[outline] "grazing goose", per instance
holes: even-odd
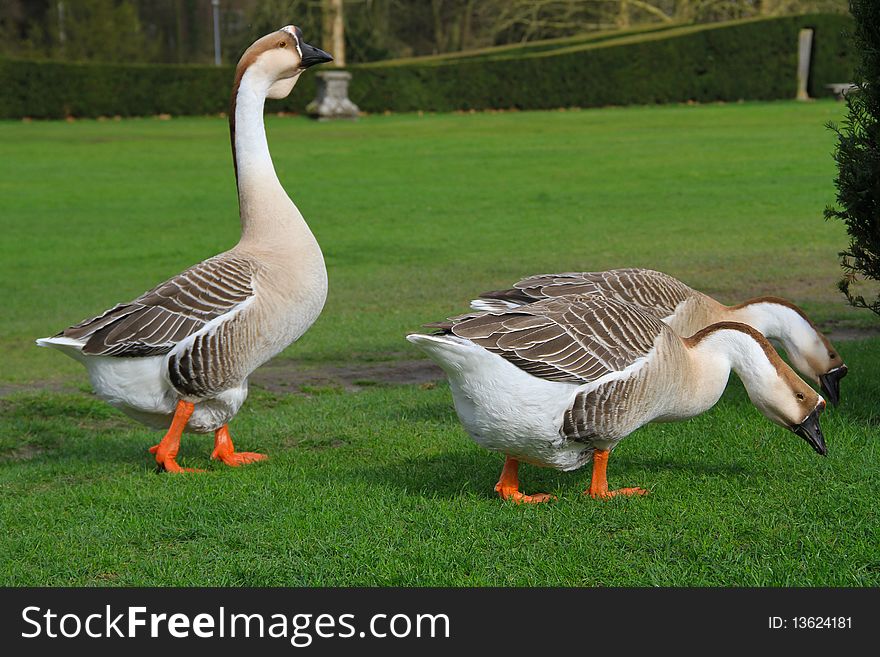
[[[795,368],[806,377],[820,385],[828,400],[835,405],[839,402],[840,380],[847,374],[847,367],[831,343],[813,324],[802,310],[788,300],[776,297],[758,297],[734,306],[726,306],[664,273],[646,269],[629,268],[597,272],[585,272],[539,275],[523,279],[509,289],[482,293],[481,298],[470,302],[475,310],[505,310],[546,298],[572,294],[596,294],[635,304],[651,311],[680,335],[688,336],[711,324],[724,321],[740,322],[753,327],[767,337],[780,341]]]
[[[580,467],[593,458],[593,476],[588,493],[595,498],[646,493],[642,488],[607,489],[606,469],[609,453],[620,440],[648,422],[681,420],[703,413],[719,400],[732,368],[741,378],[752,402],[769,420],[802,436],[819,454],[827,454],[818,418],[826,402],[797,376],[760,333],[743,323],[725,322],[712,325],[684,339],[650,313],[634,305],[606,297],[573,295],[548,299],[508,310],[465,315],[432,326],[442,331],[435,335],[410,334],[407,338],[441,366],[449,379],[455,407],[463,426],[478,444],[507,456],[496,490],[502,498],[523,502],[549,501],[549,494],[525,495],[519,490],[518,461],[569,471]]]
[[[247,396],[247,378],[252,371],[301,336],[319,316],[327,294],[327,277],[321,249],[303,218],[278,181],[268,149],[263,120],[264,99],[286,97],[306,67],[333,59],[330,55],[305,43],[300,29],[291,25],[258,40],[245,51],[236,68],[229,119],[242,228],[241,240],[232,249],[197,264],[128,303],[119,304],[99,316],[66,329],[54,337],[36,340],[39,345],[54,347],[85,364],[96,395],[145,425],[168,430],[159,444],[151,448],[160,469],[176,473],[183,470],[176,462],[182,432],[215,433],[214,457],[233,467],[265,458],[263,454],[235,452],[227,426]]]

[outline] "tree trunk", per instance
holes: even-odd
[[[185,63],[184,50],[184,45],[183,8],[181,0],[176,0],[174,4],[176,32],[176,59],[178,63]]]
[[[618,28],[625,29],[630,26],[630,8],[628,0],[620,0],[620,6],[617,23]]]
[[[433,23],[434,49],[435,54],[445,52],[445,44],[446,40],[444,27],[442,19],[443,0],[431,0]]]
[[[473,8],[473,0],[467,0],[466,4],[463,10],[461,21],[459,40],[459,50],[465,50],[468,48],[471,38],[471,24]]]
[[[345,53],[344,22],[343,9],[343,0],[322,0],[322,47],[329,52],[334,58],[333,64],[338,67],[346,66]]]

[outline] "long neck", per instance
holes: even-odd
[[[765,339],[747,325],[723,322],[705,328],[693,336],[684,340],[690,359],[691,368],[684,405],[696,414],[704,411],[716,404],[725,388],[732,368],[750,391],[760,387],[762,382],[773,380],[777,375],[776,368],[782,362]]]
[[[816,331],[800,310],[785,300],[772,297],[760,297],[726,309],[726,320],[740,322],[750,325],[767,337],[783,341],[787,350],[792,343],[801,340],[808,340]]]
[[[256,65],[246,69],[240,79],[230,115],[230,128],[237,182],[242,229],[241,246],[277,244],[279,239],[286,242],[298,235],[311,237],[311,233],[305,223],[302,216],[280,184],[269,151],[266,135],[263,114],[265,99],[271,82]]]
[[[701,329],[709,325],[726,319],[726,307],[710,297],[697,291],[694,291],[674,315],[664,320],[675,332],[684,337],[691,336]]]

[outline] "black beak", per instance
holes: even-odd
[[[807,441],[819,455],[827,456],[827,449],[819,422],[819,415],[825,404],[820,403],[801,424],[790,427],[793,432]]]
[[[831,404],[836,406],[839,402],[840,392],[840,380],[849,372],[845,364],[820,376],[819,379],[824,396],[828,399]]]
[[[333,61],[333,57],[328,53],[320,49],[301,41],[300,45],[301,55],[301,68],[305,69],[317,64]]]

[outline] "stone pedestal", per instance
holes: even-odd
[[[359,109],[348,97],[348,88],[352,75],[348,71],[330,70],[316,72],[317,80],[317,89],[316,98],[307,106],[306,111],[310,116],[319,120],[346,119],[357,119],[359,115]]]
[[[798,69],[797,73],[798,81],[796,100],[809,100],[808,89],[807,90],[811,58],[813,35],[813,29],[806,28],[800,30],[799,37],[798,60]]]

